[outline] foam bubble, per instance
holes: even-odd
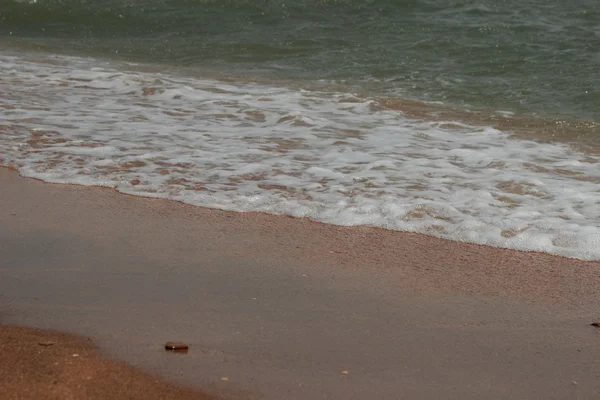
[[[113,187],[122,192],[144,196],[168,198],[196,205],[241,211],[257,211],[311,218],[331,224],[379,226],[388,229],[419,232],[455,240],[595,260],[600,259],[600,206],[598,156],[580,153],[567,145],[518,140],[492,127],[477,127],[454,121],[435,121],[406,118],[400,111],[385,109],[378,101],[340,92],[311,91],[241,82],[236,83],[154,72],[143,72],[81,58],[40,56],[30,57],[0,53],[3,76],[0,86],[3,117],[0,123],[0,163],[17,166],[21,174],[52,182]]]

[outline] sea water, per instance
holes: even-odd
[[[0,1],[0,164],[17,168],[22,175],[53,182],[112,187],[124,193],[176,200],[195,205],[239,211],[255,211],[303,217],[338,225],[362,225],[422,233],[460,241],[594,260],[600,259],[600,131],[600,7],[590,0],[572,4],[556,1],[360,1],[356,0],[250,1],[135,0],[131,1],[54,0],[20,1]]]

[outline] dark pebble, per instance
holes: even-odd
[[[596,322],[591,323],[591,325],[596,327],[600,327],[600,321],[596,321]]]
[[[173,350],[177,351],[188,350],[189,346],[187,344],[179,342],[167,342],[165,345],[165,349],[168,350]]]

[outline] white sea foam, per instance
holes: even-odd
[[[258,211],[304,217],[338,225],[370,225],[396,230],[419,232],[455,240],[595,260],[600,260],[600,175],[595,154],[583,154],[566,145],[511,139],[508,134],[489,127],[475,127],[451,121],[418,120],[378,105],[378,101],[345,93],[316,91],[129,70],[86,59],[44,56],[30,57],[0,53],[1,78],[0,83],[0,163],[19,167],[20,174],[54,182],[109,186],[125,193],[166,198],[209,207],[241,211]]]

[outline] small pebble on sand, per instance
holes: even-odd
[[[167,350],[180,351],[184,350],[188,350],[189,346],[187,344],[179,342],[167,342],[165,345],[165,349]]]

